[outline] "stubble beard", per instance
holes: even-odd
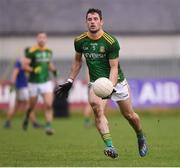
[[[89,32],[93,34],[95,34],[100,31],[100,28],[96,30],[90,30],[89,28]]]

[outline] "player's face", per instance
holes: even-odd
[[[41,33],[37,35],[37,42],[40,47],[44,47],[46,45],[47,39],[47,35],[45,33]]]
[[[87,15],[86,22],[89,32],[93,33],[97,33],[98,31],[102,29],[103,22],[100,18],[98,14],[99,13],[90,13]]]

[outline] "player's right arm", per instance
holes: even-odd
[[[25,65],[23,69],[27,72],[32,72],[33,70],[31,66],[27,65]]]
[[[75,56],[74,60],[72,64],[71,69],[69,76],[69,79],[72,79],[72,83],[73,81],[77,76],[81,68],[82,64],[82,42],[83,44],[82,40],[85,36],[86,38],[86,34],[83,33],[83,34],[75,38],[74,42]]]
[[[70,79],[74,80],[77,76],[78,75],[82,65],[82,54],[77,52],[75,54],[75,58],[72,64],[70,74],[69,75],[69,79]]]
[[[75,79],[79,72],[81,68],[82,64],[82,54],[81,54],[77,52],[75,54],[75,58],[72,64],[70,72],[69,77],[65,83],[63,84],[58,85],[55,89],[55,95],[57,96],[64,97],[68,97],[69,90],[70,90],[73,84],[74,79]]]
[[[76,50],[75,55],[75,57],[71,66],[71,68],[69,76],[66,82],[63,84],[58,85],[55,89],[55,95],[58,96],[67,97],[70,89],[71,89],[71,88],[73,84],[74,79],[76,78],[81,68],[82,64],[82,58],[81,43],[80,44],[76,38],[74,42],[75,52]]]
[[[23,57],[21,60],[23,70],[27,72],[32,72],[33,69],[32,68],[30,65],[31,61],[29,58]]]

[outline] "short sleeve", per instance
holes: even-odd
[[[26,57],[27,56],[29,52],[29,47],[28,47],[24,49],[24,53]]]
[[[53,57],[53,53],[52,50],[49,49],[48,51],[49,53],[49,57],[51,61]]]
[[[22,66],[19,60],[18,59],[15,63],[14,68],[21,69],[22,67]]]
[[[113,59],[119,57],[120,46],[119,45],[118,41],[115,39],[114,43],[111,44],[110,47],[108,55],[109,59]]]
[[[30,58],[31,57],[31,53],[28,49],[25,53],[25,57]]]
[[[80,41],[77,41],[75,38],[74,43],[74,47],[76,52],[81,53],[82,53],[82,50]]]

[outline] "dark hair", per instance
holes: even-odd
[[[87,11],[86,16],[86,20],[89,13],[97,13],[99,16],[101,21],[102,19],[102,13],[100,9],[91,8]]]

